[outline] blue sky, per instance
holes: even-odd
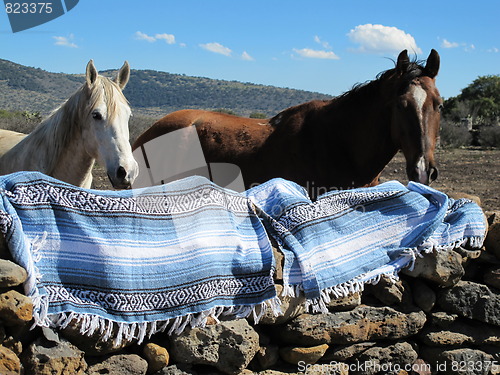
[[[421,59],[426,59],[432,47],[441,54],[441,70],[436,84],[445,98],[455,96],[479,75],[500,74],[500,0],[459,1],[455,0],[425,0],[410,2],[387,0],[302,1],[254,0],[202,0],[80,0],[77,6],[61,17],[29,30],[12,34],[6,12],[0,10],[0,58],[54,72],[83,73],[88,59],[93,59],[99,70],[118,68],[127,59],[133,69],[150,69],[189,75],[302,89],[333,95],[349,90],[356,83],[373,79],[381,71],[393,67],[392,61],[402,49],[406,48]]]

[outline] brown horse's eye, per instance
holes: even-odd
[[[437,111],[440,112],[443,110],[444,106],[442,103],[437,106]]]

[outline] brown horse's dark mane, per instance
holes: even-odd
[[[380,92],[381,86],[386,80],[391,78],[396,72],[396,67],[388,70],[380,72],[375,79],[362,83],[355,84],[352,89],[340,95],[329,100],[316,100],[304,103],[285,109],[270,119],[270,125],[277,126],[285,117],[290,117],[299,112],[317,108],[327,105],[345,105],[351,102],[368,102],[377,97]],[[412,80],[421,76],[425,75],[425,68],[421,65],[425,62],[416,60],[409,63],[402,75],[399,78],[399,90],[401,93],[405,91]]]

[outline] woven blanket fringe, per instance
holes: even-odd
[[[188,327],[205,327],[209,316],[219,323],[222,316],[232,319],[248,318],[251,314],[255,325],[269,309],[275,317],[282,314],[279,297],[274,297],[259,304],[227,307],[223,306],[218,306],[209,310],[185,315],[170,319],[150,322],[118,322],[95,315],[70,312],[51,315],[46,314],[47,297],[43,296],[34,300],[35,311],[39,311],[35,319],[35,325],[60,329],[64,329],[71,325],[79,327],[79,331],[82,335],[91,336],[97,332],[104,342],[113,338],[113,345],[118,348],[124,340],[130,341],[136,340],[139,345],[146,339],[157,333],[167,331],[169,335],[179,335]]]
[[[315,298],[306,299],[304,307],[306,312],[319,313],[328,313],[328,309],[327,305],[334,299],[344,298],[358,292],[362,292],[366,284],[376,285],[384,275],[393,283],[399,280],[399,270],[404,269],[413,270],[417,258],[422,258],[424,253],[429,253],[433,251],[441,251],[452,250],[462,246],[467,246],[478,249],[482,247],[484,241],[484,237],[470,237],[461,239],[449,244],[444,245],[440,245],[427,241],[418,248],[413,248],[407,249],[400,255],[406,258],[401,266],[392,272],[382,272],[369,278],[365,278],[367,274],[360,275],[354,279],[338,285],[323,289],[319,297]],[[297,297],[303,292],[303,288],[302,284],[292,285],[288,284],[283,286],[282,296]]]

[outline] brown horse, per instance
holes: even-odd
[[[408,179],[427,184],[437,178],[438,173],[434,158],[434,151],[439,131],[440,115],[442,100],[435,84],[435,78],[439,70],[440,58],[438,52],[432,49],[425,66],[410,61],[406,50],[399,54],[395,68],[380,73],[376,79],[365,84],[356,86],[348,92],[329,101],[312,101],[286,109],[269,120],[252,119],[199,110],[183,110],[174,112],[165,116],[140,135],[133,145],[134,150],[151,140],[171,131],[195,125],[206,160],[210,163],[231,163],[239,166],[247,188],[275,177],[282,177],[296,182],[307,188],[312,198],[327,190],[376,185],[383,169],[401,148],[405,156]]]

